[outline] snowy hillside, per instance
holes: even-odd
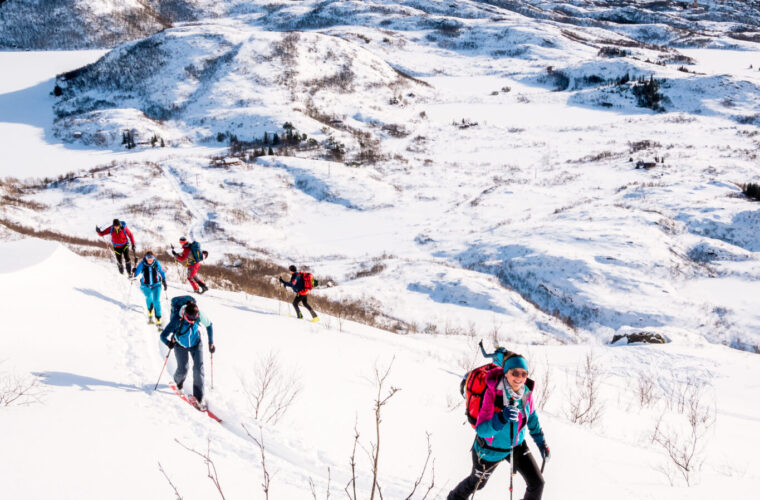
[[[0,372],[2,393],[19,384],[29,390],[11,406],[0,405],[0,426],[4,452],[0,461],[0,475],[7,498],[171,498],[174,493],[158,464],[185,500],[220,498],[202,459],[181,445],[210,455],[225,498],[266,498],[259,485],[264,481],[260,449],[246,434],[242,424],[259,440],[263,435],[266,468],[271,480],[269,499],[311,498],[310,479],[319,498],[342,496],[351,476],[350,460],[356,431],[360,435],[355,457],[358,497],[368,497],[372,476],[367,451],[376,441],[374,402],[378,395],[375,370],[391,369],[380,395],[400,389],[382,409],[379,479],[384,498],[407,498],[423,470],[426,454],[426,432],[430,433],[431,460],[413,498],[442,498],[469,470],[469,449],[474,433],[465,421],[457,383],[466,369],[482,362],[474,339],[463,337],[401,336],[347,322],[338,331],[336,319],[324,314],[320,324],[303,323],[285,315],[289,305],[251,296],[213,291],[198,300],[212,319],[215,331],[214,386],[209,395],[211,408],[225,420],[219,425],[169,392],[167,373],[153,392],[165,351],[153,326],[146,325],[143,296],[108,264],[83,258],[54,243],[33,240],[0,243],[0,288],[15,292],[4,296],[5,324],[0,335],[4,347]],[[746,395],[757,392],[760,372],[755,355],[704,343],[678,342],[661,346],[552,347],[509,344],[530,358],[537,379],[551,388],[538,399],[542,424],[555,456],[546,465],[545,498],[708,499],[720,495],[750,499],[760,480],[758,459],[752,451],[760,445],[759,405]],[[715,420],[700,437],[689,489],[660,446],[649,439],[659,419],[661,430],[682,438],[685,417],[676,400],[689,392],[690,380],[701,387],[698,409]],[[280,419],[265,420],[273,408],[265,401],[256,420],[248,398],[255,393],[257,367],[271,355],[282,372],[281,379],[301,389]],[[577,397],[574,372],[590,351],[599,370],[601,418],[592,426],[570,423],[567,404]],[[508,481],[507,469],[502,467],[477,499],[504,499]],[[185,293],[180,284],[170,281],[169,296]],[[210,385],[209,353],[205,351],[207,389]],[[518,475],[515,495],[523,494],[524,485]],[[652,401],[640,402],[641,384]]]

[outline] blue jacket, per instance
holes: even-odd
[[[497,462],[506,458],[510,453],[510,448],[519,446],[524,440],[527,427],[536,445],[541,445],[545,440],[534,405],[532,396],[533,380],[527,380],[525,388],[525,392],[518,403],[518,422],[510,424],[505,418],[503,412],[495,412],[491,420],[483,422],[476,427],[476,438],[473,448],[480,458],[490,462]]]
[[[149,265],[143,258],[135,268],[135,276],[142,274],[140,278],[141,280],[141,284],[151,288],[158,286],[164,281],[166,280],[166,275],[159,262],[158,259],[154,259],[153,265]]]
[[[184,305],[180,310],[177,318],[173,318],[167,325],[162,332],[160,337],[163,343],[168,345],[168,338],[174,332],[174,338],[180,346],[187,348],[192,348],[199,344],[201,340],[199,325],[205,325],[209,344],[213,344],[213,329],[212,324],[206,315],[201,311],[198,319],[194,323],[190,323],[183,319],[185,307]]]

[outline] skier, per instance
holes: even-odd
[[[504,361],[503,368],[498,366],[489,370],[486,379],[486,388],[475,426],[476,436],[472,449],[472,460],[473,464],[471,474],[457,485],[448,495],[447,500],[467,500],[476,489],[482,489],[499,462],[506,459],[510,461],[515,470],[521,474],[527,485],[524,500],[540,500],[542,495],[544,480],[540,470],[525,441],[526,426],[539,449],[543,460],[549,460],[550,453],[534,407],[532,392],[532,380],[527,383],[528,364],[525,358],[517,354],[513,354]],[[498,394],[509,400],[510,405],[505,405],[502,412],[495,411],[495,401]]]
[[[141,289],[146,298],[146,303],[148,310],[148,323],[153,323],[154,309],[155,311],[155,324],[160,328],[162,321],[162,314],[160,298],[162,284],[165,292],[167,290],[166,275],[160,263],[150,250],[137,265],[134,272],[135,276],[140,275],[141,285]]]
[[[126,227],[126,223],[116,218],[109,227],[103,230],[96,226],[96,230],[100,237],[110,234],[114,252],[117,262],[117,266],[120,273],[124,274],[124,268],[122,264],[122,257],[126,263],[127,276],[131,276],[132,266],[129,256],[130,241],[131,242],[133,253],[133,260],[137,260],[135,256],[136,248],[133,235],[130,230]]]
[[[279,277],[280,281],[284,288],[290,287],[296,294],[293,304],[298,318],[302,320],[303,316],[299,308],[299,303],[302,303],[310,313],[312,317],[312,322],[318,322],[319,318],[316,313],[308,303],[307,296],[314,284],[314,280],[310,273],[298,272],[296,265],[290,265],[289,269],[292,273],[289,281],[286,281]]]
[[[183,254],[176,253],[172,245],[172,253],[177,261],[185,264],[188,269],[188,274],[187,279],[190,283],[195,293],[201,294],[207,291],[208,288],[205,284],[197,275],[197,273],[200,267],[200,262],[208,253],[203,251],[202,256],[194,256],[191,248],[191,244],[184,236],[179,239],[180,244],[183,249]]]
[[[160,335],[161,339],[170,349],[174,349],[177,369],[173,377],[177,387],[181,391],[188,372],[189,357],[192,357],[193,365],[193,394],[200,410],[206,410],[206,405],[204,398],[204,378],[202,344],[199,325],[205,326],[209,345],[209,352],[213,354],[215,349],[212,323],[205,314],[200,311],[193,298],[189,296],[175,298],[171,301],[173,305],[184,300],[184,304],[179,308],[176,315],[172,312],[170,321]]]

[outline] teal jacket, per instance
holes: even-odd
[[[503,412],[495,412],[493,418],[480,424],[476,428],[476,437],[473,448],[480,458],[489,462],[497,462],[503,460],[509,456],[511,447],[516,447],[525,441],[526,428],[537,445],[543,444],[545,440],[533,402],[533,392],[534,382],[528,378],[525,387],[525,392],[518,402],[518,423],[511,423],[504,418]]]

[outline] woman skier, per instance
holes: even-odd
[[[159,262],[149,250],[135,268],[135,276],[140,276],[141,285],[141,289],[146,298],[146,303],[148,311],[148,323],[153,323],[153,315],[155,309],[155,324],[160,328],[162,320],[162,314],[160,298],[162,284],[165,292],[167,290],[166,275]]]
[[[517,354],[513,354],[504,360],[503,367],[492,368],[487,374],[485,391],[475,427],[477,434],[472,449],[472,467],[471,474],[457,485],[448,495],[447,500],[467,500],[476,489],[482,489],[499,462],[506,460],[510,461],[515,470],[520,473],[527,485],[524,500],[540,500],[542,495],[544,480],[540,470],[525,441],[526,427],[537,446],[544,460],[550,459],[550,450],[546,443],[535,408],[532,395],[533,381],[528,379],[528,364],[525,358]],[[496,411],[495,404],[497,395],[502,395],[506,403],[502,412]]]

